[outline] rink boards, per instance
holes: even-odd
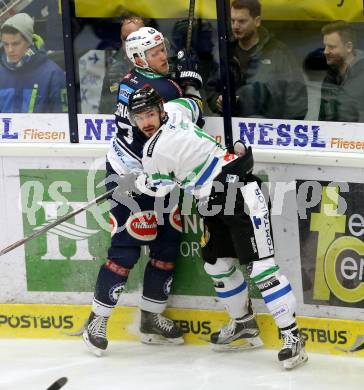
[[[80,332],[90,312],[90,307],[85,305],[30,305],[15,304],[11,305],[0,305],[0,338],[28,338],[69,339],[81,340]],[[298,317],[298,322],[303,336],[306,341],[307,350],[313,352],[364,357],[364,322],[356,321],[322,318]],[[215,331],[229,320],[223,311],[183,309],[169,308],[166,313],[183,329],[185,342],[189,344],[207,344],[211,333]],[[122,307],[118,306],[114,311],[108,325],[108,336],[110,340],[138,341],[139,337],[138,327],[140,318],[139,309],[135,307]],[[258,322],[265,347],[269,349],[278,349],[281,345],[276,327],[270,315],[264,314],[258,314]]]
[[[351,154],[351,143],[342,139],[336,147],[347,147],[343,153],[335,153],[333,139],[339,140],[344,127],[331,128],[336,138],[327,138],[330,129],[306,123],[301,126],[293,121],[288,124],[273,123],[270,127],[256,120],[235,122],[236,136],[254,145],[255,171],[267,184],[273,206],[272,218],[277,260],[282,272],[289,279],[297,299],[297,314],[310,351],[335,353],[351,353],[361,357],[361,345],[364,335],[362,326],[364,301],[364,159],[360,148]],[[0,258],[0,301],[3,305],[0,314],[0,337],[68,337],[63,333],[72,333],[81,327],[88,314],[98,270],[103,263],[110,238],[110,228],[106,209],[86,211],[70,221],[68,225],[39,237]],[[61,215],[82,206],[102,192],[102,188],[95,188],[104,176],[104,157],[108,146],[104,143],[72,145],[41,143],[32,145],[12,142],[0,145],[0,220],[1,226],[0,249],[30,234]],[[203,343],[226,318],[216,298],[211,281],[204,272],[199,250],[201,224],[193,208],[189,210],[187,201],[183,222],[183,233],[169,305],[175,308],[171,314],[185,330],[187,342]],[[144,247],[139,264],[133,269],[112,322],[110,338],[126,337],[132,339],[137,338],[138,319],[132,307],[136,307],[140,299],[144,267],[149,257]],[[258,314],[266,347],[275,348],[279,347],[278,334],[273,325],[258,291],[250,284],[250,294],[254,299],[254,307]],[[353,145],[364,146],[357,128],[346,126],[346,131],[355,135]],[[272,152],[269,142],[280,148]],[[15,128],[9,128],[7,135],[14,134]],[[315,149],[325,149],[319,153]]]

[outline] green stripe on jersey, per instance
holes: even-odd
[[[279,266],[274,266],[261,273],[252,278],[252,280],[256,283],[263,279],[265,277],[278,271],[279,270]]]
[[[134,70],[138,73],[139,73],[148,78],[152,79],[156,79],[160,78],[165,77],[165,76],[158,74],[156,74],[156,73],[141,69],[142,68],[134,68]]]
[[[209,155],[204,162],[199,165],[195,168],[194,169],[181,183],[183,186],[187,184],[193,180],[194,179],[195,179],[198,174],[199,174],[206,164],[209,158]]]
[[[192,112],[192,119],[194,123],[195,121],[195,112],[194,107],[190,104],[188,100],[178,98],[180,99],[175,99],[172,101],[171,102],[180,104],[181,105],[185,107]]]
[[[175,177],[174,172],[170,172],[172,173],[165,174],[157,173],[153,173],[151,176],[153,181],[154,180],[173,180]]]

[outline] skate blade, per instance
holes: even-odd
[[[212,346],[212,350],[216,352],[236,351],[243,350],[249,350],[259,348],[264,346],[263,342],[259,336],[254,337],[241,339],[243,338],[241,338],[233,341],[233,342],[226,344],[211,344]]]
[[[294,368],[307,362],[308,360],[308,356],[305,350],[306,349],[301,349],[300,354],[290,359],[285,360],[283,361],[283,365],[284,369],[289,370],[293,369]]]
[[[166,338],[160,335],[154,334],[141,333],[141,342],[145,344],[156,345],[179,345],[184,344],[184,341],[183,337],[173,338]]]
[[[82,337],[86,345],[90,352],[94,354],[95,356],[100,357],[104,355],[105,351],[106,350],[103,350],[94,346],[90,341],[88,337],[87,331],[85,330],[82,335]]]

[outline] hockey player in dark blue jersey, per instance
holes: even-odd
[[[200,93],[198,91],[202,85],[202,81],[201,77],[197,71],[197,64],[188,58],[183,51],[180,52],[177,67],[179,70],[175,79],[171,79],[166,47],[165,47],[163,35],[155,29],[148,27],[142,27],[137,31],[130,34],[126,41],[126,52],[129,59],[134,64],[134,68],[123,78],[119,86],[118,95],[117,109],[115,113],[116,123],[118,128],[117,139],[124,144],[136,154],[141,157],[142,149],[139,144],[144,145],[145,141],[140,132],[135,126],[133,130],[128,117],[127,104],[128,106],[129,95],[138,89],[143,88],[148,85],[154,88],[162,97],[165,102],[176,99],[180,97],[190,97],[196,100],[202,108]],[[131,133],[134,136],[133,143],[131,141]]]
[[[90,350],[99,357],[106,350],[108,342],[106,335],[107,322],[127,281],[129,273],[140,257],[141,246],[148,245],[150,250],[150,258],[145,269],[141,302],[141,322],[140,329],[142,342],[152,344],[183,344],[183,334],[173,321],[162,315],[166,307],[178,252],[180,236],[182,229],[179,211],[177,206],[162,215],[157,215],[154,205],[155,198],[142,194],[129,199],[138,206],[138,212],[131,212],[127,201],[119,203],[111,210],[110,216],[113,223],[113,233],[106,263],[99,270],[91,312],[83,337]],[[163,34],[150,27],[143,27],[129,35],[126,41],[126,52],[134,67],[123,79],[119,86],[117,110],[115,114],[118,131],[110,146],[107,156],[106,168],[107,172],[106,185],[108,191],[116,186],[114,178],[133,172],[137,173],[142,172],[141,160],[143,147],[149,137],[130,123],[127,110],[129,95],[136,90],[148,85],[153,86],[166,101],[189,96],[188,103],[195,111],[195,120],[201,120],[200,97],[198,90],[202,86],[202,81],[193,62],[188,60],[183,52],[179,55],[178,80],[169,77],[169,67]],[[163,225],[158,224],[158,220],[163,220]]]

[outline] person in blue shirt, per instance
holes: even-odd
[[[34,21],[28,14],[20,13],[6,20],[1,27],[0,32],[2,47],[0,51],[0,112],[5,113],[56,113],[67,112],[67,99],[65,73],[61,68],[47,57],[42,39],[34,33]]]

